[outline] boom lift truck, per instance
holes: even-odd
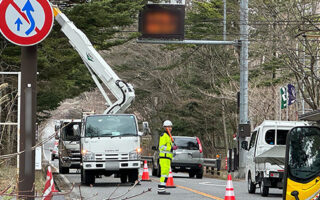
[[[82,119],[81,129],[78,125],[74,125],[73,129],[78,132],[81,137],[80,141],[81,159],[80,167],[81,171],[81,184],[95,184],[95,178],[100,177],[102,175],[109,176],[113,174],[120,179],[122,184],[128,181],[132,183],[138,179],[138,171],[140,167],[140,158],[141,154],[140,141],[140,137],[144,134],[138,131],[138,123],[135,115],[131,114],[118,114],[123,112],[129,107],[135,96],[132,85],[122,81],[94,48],[84,33],[80,30],[55,6],[53,6],[54,15],[56,20],[61,26],[61,30],[67,37],[70,43],[79,54],[89,71],[95,83],[99,89],[107,103],[107,108],[102,115],[84,115]],[[113,95],[117,101],[112,102],[97,78],[97,76]]]

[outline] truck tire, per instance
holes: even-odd
[[[133,170],[129,172],[128,177],[130,183],[135,183],[136,180],[138,180],[138,176],[139,174],[138,170]]]
[[[80,170],[81,178],[81,184],[85,184],[84,179],[83,172],[83,168],[81,166]]]
[[[263,180],[262,179],[260,188],[261,194],[261,196],[266,197],[268,196],[269,192],[269,187],[265,186],[265,184]]]
[[[248,193],[253,194],[255,193],[256,187],[256,186],[252,181],[250,171],[248,174],[248,180],[247,184],[248,188]]]
[[[120,179],[121,183],[127,183],[128,175],[127,173],[121,173],[120,175]]]
[[[81,168],[81,183],[87,185],[94,184],[95,182],[95,175],[94,173],[87,170],[85,170]]]
[[[198,179],[202,179],[203,175],[203,169],[201,169],[197,171],[196,174],[196,178]]]
[[[59,157],[59,173],[62,174],[68,174],[69,172],[69,168],[67,167],[63,167],[61,161]]]

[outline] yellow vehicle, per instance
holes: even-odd
[[[320,200],[320,132],[320,128],[313,126],[305,126],[303,127],[296,127],[291,130],[287,138],[286,153],[286,161],[285,178],[283,194],[283,200]]]

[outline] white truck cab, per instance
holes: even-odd
[[[269,192],[269,188],[276,188],[283,189],[283,179],[285,159],[286,138],[287,134],[293,127],[298,126],[306,126],[308,122],[294,121],[278,121],[266,120],[254,129],[251,135],[249,143],[245,141],[242,143],[242,147],[248,151],[247,155],[246,174],[246,178],[248,186],[248,193],[255,193],[257,185],[260,187],[262,197],[263,196],[268,196]]]
[[[95,115],[85,116],[82,124],[80,145],[82,157],[81,168],[81,182],[85,184],[94,184],[96,177],[100,177],[102,175],[109,176],[115,173],[115,177],[120,177],[122,183],[130,182],[133,183],[138,179],[139,170],[141,162],[140,160],[141,156],[140,140],[141,132],[138,131],[138,126],[136,117],[131,114],[111,114],[109,115]]]

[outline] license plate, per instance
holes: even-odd
[[[176,169],[180,169],[180,167],[175,167]]]
[[[186,167],[186,169],[192,169],[190,167]]]
[[[279,173],[270,173],[270,177],[277,178],[279,178]]]

